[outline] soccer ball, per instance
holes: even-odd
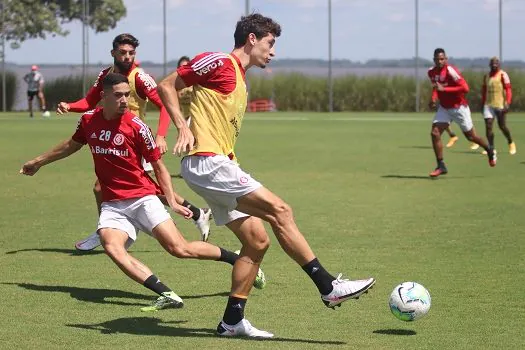
[[[43,117],[46,118],[50,117],[50,112],[48,111],[44,111],[42,114]]]
[[[421,318],[427,314],[431,306],[431,298],[427,289],[423,286],[415,282],[405,282],[395,287],[390,296],[389,303],[390,310],[395,317],[403,321],[414,321]]]

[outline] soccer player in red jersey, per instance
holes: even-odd
[[[516,146],[512,139],[509,129],[506,124],[506,116],[512,100],[512,89],[510,79],[507,73],[500,68],[500,61],[498,57],[492,57],[489,64],[490,70],[489,74],[484,76],[482,91],[482,101],[483,109],[482,113],[484,118],[486,129],[486,135],[489,145],[494,149],[494,144],[493,121],[497,118],[498,125],[507,140],[509,147],[509,153],[512,155],[516,154]]]
[[[432,83],[433,87],[431,99],[429,105],[431,109],[435,109],[437,101],[439,100],[439,105],[433,121],[431,132],[432,143],[436,158],[437,166],[435,170],[430,173],[430,177],[436,177],[447,173],[448,171],[443,159],[443,148],[441,137],[444,130],[450,125],[451,121],[456,122],[460,127],[463,133],[468,140],[477,144],[487,151],[489,164],[493,168],[496,164],[496,156],[485,140],[478,136],[473,125],[470,110],[465,95],[470,90],[467,83],[457,68],[448,64],[448,59],[443,48],[437,48],[434,52],[434,60],[435,66],[428,71],[428,76]]]
[[[132,35],[125,33],[117,36],[113,39],[111,54],[114,60],[114,64],[100,72],[97,79],[84,98],[72,103],[60,102],[57,109],[57,114],[63,114],[70,111],[77,112],[85,112],[96,107],[101,98],[102,86],[101,82],[108,73],[113,72],[125,75],[128,79],[131,89],[131,94],[128,100],[128,107],[131,112],[142,119],[145,115],[147,101],[152,101],[160,110],[158,129],[155,141],[162,155],[167,151],[167,145],[165,139],[170,121],[169,116],[160,99],[156,90],[157,85],[154,79],[135,63],[136,49],[139,45],[139,41]],[[201,233],[201,239],[207,241],[209,235],[211,214],[211,210],[198,208],[177,195],[177,200],[192,211],[194,222]],[[96,231],[89,236],[74,245],[79,250],[92,250],[100,245],[100,239]],[[100,185],[97,180],[93,189],[99,214],[102,201]],[[144,170],[151,171],[151,167],[147,162],[143,162]]]
[[[83,114],[79,121],[74,135],[47,152],[25,163],[19,173],[32,176],[43,166],[72,155],[87,144],[92,154],[97,177],[101,186],[103,201],[98,226],[98,230],[105,252],[128,277],[160,295],[152,306],[143,308],[143,311],[153,311],[170,307],[182,307],[184,301],[158,279],[149,268],[128,253],[127,248],[131,242],[137,239],[137,228],[148,233],[170,254],[182,259],[186,258],[221,261],[233,264],[240,258],[237,254],[201,241],[187,242],[176,226],[157,195],[163,194],[170,208],[176,213],[189,219],[193,214],[191,210],[177,203],[173,190],[169,173],[161,159],[161,155],[149,128],[142,120],[127,109],[128,101],[131,91],[127,78],[118,73],[108,73],[100,82],[103,88],[101,107]],[[141,162],[142,157],[151,162],[158,184],[143,170]]]
[[[224,336],[273,337],[272,333],[255,328],[244,316],[244,310],[253,280],[269,246],[270,239],[262,221],[268,222],[283,249],[305,272],[311,279],[320,293],[321,299],[327,307],[334,308],[347,300],[357,298],[374,285],[376,279],[351,280],[335,277],[322,266],[295,223],[291,207],[244,171],[238,164],[234,149],[247,105],[247,95],[245,79],[245,71],[253,66],[264,68],[275,55],[275,43],[281,32],[281,26],[270,18],[255,13],[242,18],[237,23],[234,35],[234,50],[229,54],[218,52],[208,52],[197,55],[189,64],[180,67],[159,84],[159,94],[179,132],[174,152],[178,154],[185,153],[181,166],[182,176],[190,188],[206,200],[212,211],[217,225],[226,225],[238,238],[242,244],[241,257],[235,264],[232,275],[232,288],[223,317],[217,327],[217,335]],[[180,109],[177,91],[193,85],[193,92],[190,107],[191,120],[189,128]]]

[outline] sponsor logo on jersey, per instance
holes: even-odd
[[[211,63],[197,71],[195,72],[200,76],[202,76],[204,74],[206,74],[215,69],[224,65],[223,61],[217,61],[212,63]]]
[[[154,79],[148,74],[141,70],[138,74],[139,79],[142,81],[147,91],[149,91],[157,87],[157,85]]]
[[[124,136],[122,134],[118,133],[114,136],[113,141],[113,143],[118,146],[122,145],[124,142]]]
[[[97,146],[91,146],[91,151],[93,154],[112,155],[123,157],[129,157],[129,149],[121,150],[114,148],[108,148]]]
[[[92,133],[90,138],[93,139],[97,139],[97,136],[95,132]]]
[[[140,126],[140,128],[139,132],[143,139],[145,143],[148,150],[150,150],[156,147],[156,144],[152,134],[149,128],[140,118],[136,117],[135,116],[132,120],[132,121]]]

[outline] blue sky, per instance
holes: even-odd
[[[363,61],[368,59],[409,58],[414,56],[414,0],[332,0],[333,17],[333,58]],[[451,57],[488,57],[498,54],[498,0],[420,0],[420,57],[431,58],[434,47],[444,47]],[[230,51],[233,44],[233,33],[236,21],[245,12],[245,0],[167,0],[168,6],[168,60],[176,59],[183,54],[191,56],[203,51]],[[277,58],[317,58],[324,59],[328,58],[327,0],[250,0],[251,8],[275,19],[282,25],[283,31],[277,42]],[[139,38],[141,44],[138,51],[138,59],[162,63],[163,58],[162,15],[162,0],[124,0],[128,14],[111,32],[100,34],[90,33],[90,63],[110,63],[109,53],[112,39],[119,33],[130,32]],[[18,50],[7,49],[6,60],[20,64],[65,63],[80,63],[82,59],[81,26],[76,23],[66,26],[72,32],[65,38],[59,37],[25,41]],[[525,59],[522,36],[525,30],[525,0],[503,0],[503,53],[504,59]]]

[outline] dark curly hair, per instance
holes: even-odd
[[[239,48],[246,44],[246,41],[250,33],[255,34],[256,38],[260,40],[262,38],[269,34],[273,34],[275,37],[279,37],[281,33],[281,26],[270,18],[262,15],[258,13],[254,13],[247,16],[242,16],[240,20],[237,22],[235,31],[234,35],[235,43],[235,48]]]
[[[115,37],[112,44],[113,45],[113,49],[116,50],[119,46],[124,44],[128,44],[136,48],[139,46],[139,40],[132,35],[128,33],[124,33]]]

